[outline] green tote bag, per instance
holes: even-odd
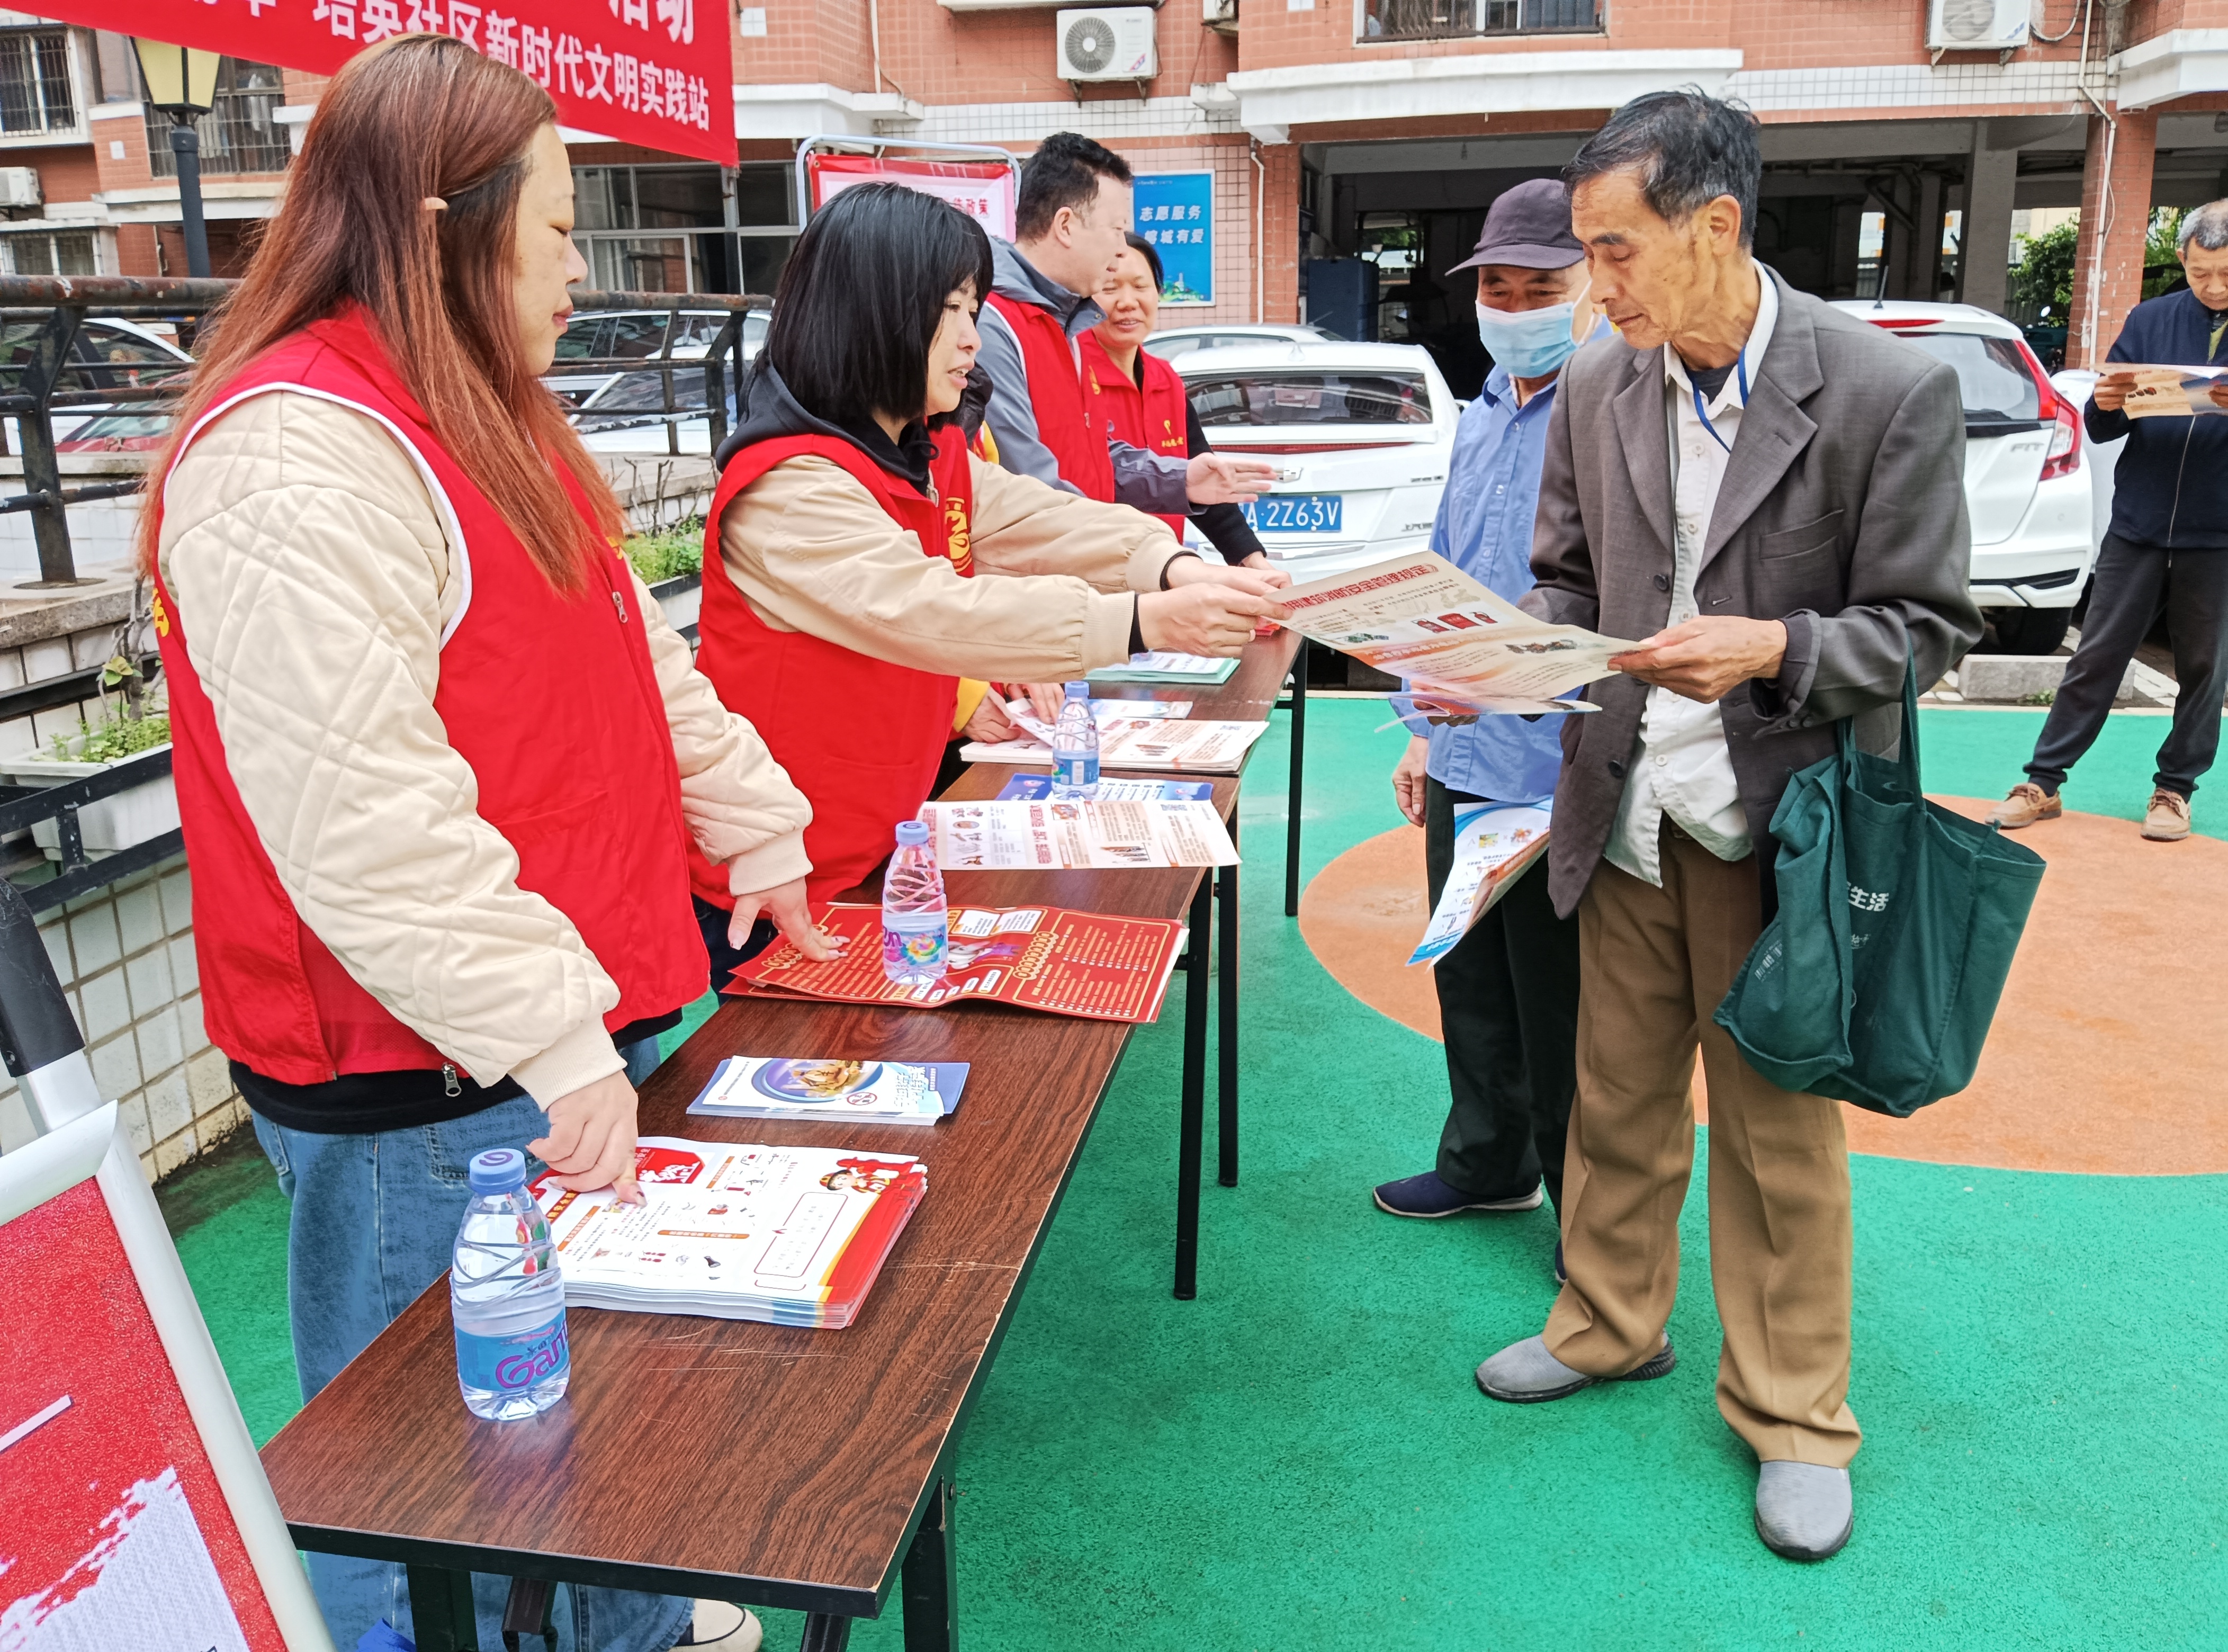
[[[1846,1101],[1898,1117],[1964,1088],[1972,1077],[2045,867],[2041,858],[1992,827],[1969,821],[1928,801],[1921,792],[1915,664],[1906,676],[1900,757],[1891,760],[1858,750],[1850,719],[1839,723],[1837,754],[1792,776],[1773,818],[1778,912],[1757,941],[1715,1016],[1758,1073],[1785,1088]]]

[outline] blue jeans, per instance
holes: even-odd
[[[304,1399],[313,1397],[427,1287],[444,1276],[468,1197],[465,1172],[473,1155],[498,1146],[521,1147],[546,1133],[547,1117],[531,1099],[522,1096],[451,1123],[371,1134],[336,1135],[291,1130],[256,1115],[253,1127],[291,1203],[289,1299],[298,1373]],[[694,1604],[685,1598],[566,1585],[556,1598],[554,1617],[560,1652],[668,1652],[689,1626]],[[311,1553],[310,1577],[336,1646],[347,1652],[382,1617],[407,1636],[413,1633],[403,1568],[395,1564]],[[497,1649],[509,1578],[478,1575],[474,1586],[480,1646]]]

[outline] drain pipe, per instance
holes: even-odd
[[[1253,241],[1256,272],[1256,298],[1254,321],[1258,325],[1265,322],[1265,271],[1266,250],[1263,241],[1265,193],[1265,167],[1261,158],[1259,139],[1248,138],[1251,157],[1256,172],[1255,215]]]
[[[2098,315],[2101,308],[2105,246],[2113,221],[2115,202],[2111,171],[2116,147],[2116,119],[2090,88],[2087,74],[2090,23],[2095,11],[2094,0],[2084,8],[2077,89],[2107,125],[2107,138],[2099,183],[2097,220],[2091,242],[2086,312],[2082,320],[2080,343],[2084,367],[2094,369]]]

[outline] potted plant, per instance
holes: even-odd
[[[685,634],[697,623],[701,604],[701,567],[705,521],[698,516],[650,533],[629,536],[623,547],[624,555],[659,603],[670,625]]]
[[[81,719],[77,733],[54,736],[48,748],[0,761],[0,775],[21,785],[53,785],[90,778],[119,765],[144,761],[170,750],[170,723],[164,710],[142,711],[130,698],[111,702],[104,693],[101,720],[96,725]],[[81,843],[92,859],[115,853],[179,828],[180,819],[173,777],[166,771],[125,790],[82,806],[78,815]],[[58,820],[50,818],[34,823],[33,838],[52,861],[61,859]],[[103,678],[104,688],[138,676],[136,669],[120,656],[112,661]]]

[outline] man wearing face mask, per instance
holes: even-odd
[[[1576,920],[1554,913],[1542,868],[1519,879],[1435,968],[1451,1099],[1434,1169],[1377,1187],[1377,1207],[1394,1215],[1434,1220],[1468,1212],[1528,1212],[1547,1197],[1560,1211],[1564,1146],[1574,1087],[1578,950]],[[1559,181],[1536,179],[1504,192],[1492,206],[1473,255],[1448,274],[1476,269],[1479,336],[1495,364],[1460,422],[1431,548],[1512,602],[1533,588],[1530,556],[1543,453],[1558,379],[1580,335],[1593,329],[1583,247],[1572,234],[1568,195]],[[1429,898],[1435,906],[1452,868],[1457,807],[1476,803],[1534,804],[1552,797],[1560,761],[1560,716],[1533,720],[1497,716],[1416,733],[1392,774],[1396,799],[1409,821],[1425,829]],[[1410,701],[1399,706],[1414,730],[1425,727]]]

